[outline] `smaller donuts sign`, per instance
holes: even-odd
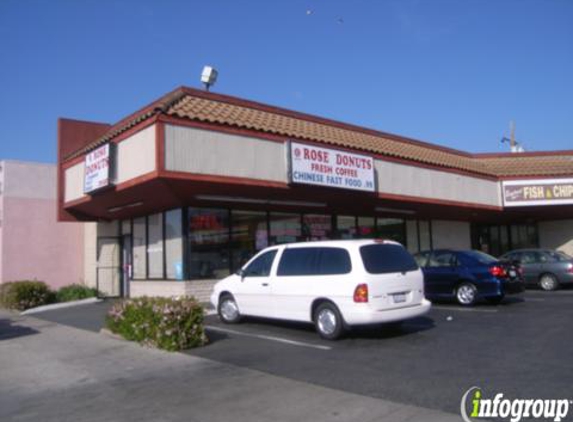
[[[108,143],[92,151],[85,156],[84,185],[84,193],[91,193],[108,186],[112,183],[111,172],[111,148],[109,143]]]

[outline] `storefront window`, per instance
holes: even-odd
[[[431,230],[431,222],[426,220],[419,220],[418,223],[419,236],[420,250],[424,251],[432,249]]]
[[[376,233],[375,218],[373,217],[358,217],[357,222],[358,220],[357,230],[359,238],[372,238],[376,237]]]
[[[538,239],[537,226],[533,224],[523,224],[519,225],[511,225],[511,237],[512,249],[527,248],[533,248],[537,247],[538,243]]]
[[[163,228],[162,213],[148,215],[148,248],[147,246],[149,272],[148,277],[155,279],[164,277],[163,272]]]
[[[232,270],[234,271],[243,265],[253,256],[259,251],[268,246],[267,216],[266,212],[242,211],[235,211],[233,210],[231,214],[232,218],[232,231],[231,238],[232,250]]]
[[[405,221],[401,219],[389,218],[378,218],[377,223],[377,233],[378,237],[382,238],[396,241],[400,243],[405,246],[407,246],[406,229]]]
[[[480,250],[495,256],[499,256],[510,250],[524,248],[534,248],[538,247],[538,235],[537,226],[533,224],[499,225],[477,224],[472,224],[471,228],[472,248]]]
[[[303,216],[303,220],[302,233],[304,240],[327,240],[332,238],[332,217],[329,215],[307,214]]]
[[[222,209],[213,209],[189,208],[189,271],[191,279],[214,278],[222,278],[229,275],[230,266],[229,255],[229,211]]]
[[[121,223],[121,234],[123,235],[127,235],[131,234],[131,220],[122,220]]]
[[[144,279],[147,277],[146,272],[147,263],[146,258],[147,257],[146,250],[146,218],[142,217],[133,220],[133,279]]]
[[[337,237],[340,239],[352,239],[356,237],[357,230],[356,229],[356,218],[353,216],[337,216]]]
[[[279,213],[270,213],[270,245],[285,243],[295,242],[300,240],[302,235],[301,222],[301,218],[299,214]]]
[[[166,275],[168,279],[174,279],[179,280],[183,279],[183,266],[182,262],[183,250],[182,227],[182,209],[175,209],[165,213],[165,223]]]

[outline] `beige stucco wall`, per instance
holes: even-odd
[[[567,220],[560,220],[539,222],[538,225],[540,247],[560,250],[572,256],[573,256],[573,219],[569,219]]]
[[[218,280],[194,280],[190,281],[132,281],[130,287],[130,297],[153,296],[168,297],[191,296],[196,297],[199,302],[208,302],[214,285]]]
[[[149,173],[155,170],[156,164],[156,159],[155,124],[117,143],[117,148],[115,166],[116,166],[115,183],[118,184]],[[85,165],[83,161],[64,171],[64,202],[68,202],[84,197],[84,169]]]
[[[282,182],[287,182],[286,155],[286,144],[279,143],[246,137],[190,128],[167,125],[165,137],[166,141],[166,170],[247,178]],[[418,166],[395,163],[376,159],[375,164],[379,192],[384,193],[445,200],[492,206],[501,206],[499,182],[423,168]]]
[[[457,221],[432,220],[432,240],[434,249],[444,248],[463,249],[471,249],[470,223]]]
[[[167,170],[194,173],[247,178],[280,182],[287,182],[286,158],[284,145],[280,143],[221,133],[190,128],[167,125],[165,135],[166,144],[165,163]]]
[[[156,166],[156,157],[155,124],[149,127],[140,131],[117,144],[117,158],[116,183],[121,183],[153,171]]]
[[[65,170],[64,175],[64,202],[67,202],[82,198],[85,195],[83,190],[84,188],[83,184],[84,182],[84,163],[83,161]]]
[[[375,167],[377,175],[378,190],[384,193],[445,200],[492,206],[501,206],[499,181],[492,181],[435,170],[423,168],[418,166],[401,164],[379,160],[375,160]]]

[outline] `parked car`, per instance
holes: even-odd
[[[525,287],[519,266],[514,263],[499,260],[478,250],[462,250],[442,249],[438,250],[420,252],[414,256],[418,264],[424,272],[426,297],[432,300],[450,298],[455,298],[460,305],[471,306],[483,298],[491,303],[498,304],[504,299],[505,295],[523,292]]]
[[[250,260],[237,273],[222,280],[215,285],[211,300],[223,322],[236,323],[245,315],[314,323],[319,335],[326,339],[338,339],[346,329],[357,325],[396,322],[422,315],[430,310],[431,304],[424,297],[423,275],[413,258],[399,243],[383,240],[342,240],[286,244],[266,248]]]
[[[538,285],[544,290],[549,291],[556,290],[560,285],[573,283],[573,258],[562,252],[548,249],[521,249],[508,252],[501,259],[519,261],[523,271],[525,283],[528,285]]]

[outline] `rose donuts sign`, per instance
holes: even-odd
[[[374,192],[376,188],[373,157],[350,153],[339,150],[317,147],[299,143],[291,142],[289,154],[290,166],[290,183],[296,183],[307,184]]]

